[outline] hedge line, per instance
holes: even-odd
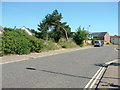
[[[2,45],[2,50],[0,50],[0,54],[2,51],[2,55],[13,54],[20,54],[20,55],[24,54],[28,54],[32,52],[37,52],[46,51],[53,50],[61,48],[70,48],[77,47],[79,46],[75,44],[77,43],[70,41],[68,42],[64,40],[60,39],[61,40],[57,43],[56,43],[52,41],[48,41],[36,38],[35,36],[31,36],[23,30],[19,29],[13,30],[15,29],[8,28],[4,28],[4,31],[2,35],[3,36],[0,35],[1,38],[2,37],[2,44],[0,44],[0,48]]]
[[[2,37],[2,52],[3,56],[5,54],[21,54],[19,55],[24,54],[29,54],[31,52],[40,52],[40,51],[43,46],[43,41],[38,39],[33,36],[28,35],[24,30],[18,29],[16,30],[8,28],[4,28],[4,31]]]

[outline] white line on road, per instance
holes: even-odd
[[[101,70],[102,68],[101,66],[100,68],[92,78],[85,87],[86,88],[88,88],[92,82]]]
[[[100,76],[100,74],[101,76],[106,68],[104,67],[100,67],[99,69],[89,82],[87,84],[84,88],[93,88],[93,87]],[[107,63],[107,65],[117,61],[120,59],[116,59],[105,63],[106,65]]]
[[[110,61],[105,64],[109,64],[117,61],[120,59],[116,59],[111,61]]]
[[[107,68],[103,67],[102,68],[102,69],[93,82],[90,87],[90,88],[94,88],[93,87],[100,76],[101,74],[102,76],[103,71]]]

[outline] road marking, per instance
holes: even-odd
[[[101,66],[98,71],[96,73],[88,83],[85,87],[86,88],[88,88],[92,82],[101,70],[102,68]]]
[[[93,87],[100,76],[101,74],[102,76],[103,71],[107,68],[103,67],[102,68],[102,69],[93,82],[90,87],[90,88],[94,88]]]
[[[40,56],[27,58],[14,61],[10,61],[1,63],[0,64],[5,64],[17,62],[28,60],[32,58],[38,58],[48,56],[60,54],[69,52],[81,50],[92,48],[94,47],[88,47],[84,48],[81,48],[73,50],[68,51],[70,50],[66,51],[64,51],[55,53],[51,53],[46,55],[42,55]]]
[[[105,67],[100,67],[99,69],[89,82],[87,84],[84,88],[93,88],[93,87],[100,76],[101,74],[102,76],[103,71],[107,68]],[[108,65],[119,60],[120,60],[120,59],[117,59],[104,63]]]

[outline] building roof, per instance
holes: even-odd
[[[24,26],[20,29],[27,31],[26,32],[30,35],[32,35],[31,31]]]
[[[3,27],[1,25],[0,27],[0,31],[3,31]]]
[[[99,32],[95,33],[91,33],[92,36],[95,37],[104,37],[107,32]]]
[[[110,38],[120,38],[120,36],[110,36]]]
[[[0,26],[0,34],[4,33],[3,32],[3,28],[4,27]]]

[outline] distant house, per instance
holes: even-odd
[[[28,34],[32,36],[32,35],[31,31],[24,26],[21,28],[21,29],[26,31]]]
[[[90,35],[94,38],[99,38],[99,39],[104,41],[106,43],[110,43],[110,34],[109,36],[108,32],[99,32],[95,33],[91,33]]]
[[[118,44],[120,44],[120,36],[111,36],[110,39],[111,43]]]
[[[4,33],[3,32],[3,28],[4,27],[0,26],[0,34]]]
[[[87,37],[89,39],[93,39],[93,36],[90,34],[88,34]]]

